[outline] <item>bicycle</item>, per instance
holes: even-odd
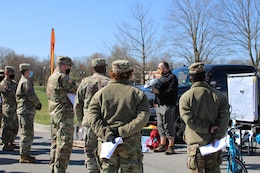
[[[228,131],[229,139],[229,145],[227,153],[228,154],[222,155],[222,159],[223,161],[227,161],[227,172],[229,173],[230,169],[232,173],[246,173],[248,172],[244,163],[243,159],[242,154],[239,147],[235,141],[238,136],[235,132],[235,127],[231,127]]]
[[[257,143],[256,138],[257,128],[259,128],[260,127],[259,124],[255,124],[249,123],[242,122],[238,123],[240,124],[246,128],[246,130],[240,130],[240,136],[243,138],[240,138],[240,143],[239,145],[241,149],[241,152],[244,148],[245,149],[247,150],[247,154],[249,155],[253,154],[256,150],[256,147]]]

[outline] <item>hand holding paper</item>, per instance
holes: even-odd
[[[211,145],[213,144],[207,144],[209,145],[199,147],[202,157],[203,156],[216,152],[220,150],[225,147],[226,147],[227,143],[226,144],[226,139],[225,137],[221,139],[216,141],[214,144],[214,146]]]
[[[116,139],[115,137],[115,143],[110,142],[106,142],[102,143],[101,149],[100,158],[105,158],[110,159],[111,157],[118,145],[123,143],[123,139],[121,137],[117,137]]]

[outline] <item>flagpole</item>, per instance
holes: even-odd
[[[50,54],[50,74],[52,74],[54,70],[54,49],[55,41],[54,28],[52,28],[51,35],[51,39]]]

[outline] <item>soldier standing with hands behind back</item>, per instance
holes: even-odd
[[[220,169],[221,159],[220,152],[216,152],[205,156],[200,155],[199,147],[210,143],[214,144],[216,140],[221,138],[225,135],[229,121],[230,117],[229,106],[227,99],[222,93],[209,85],[205,80],[205,71],[203,62],[198,62],[190,65],[189,69],[190,79],[192,83],[191,88],[182,95],[180,99],[180,104],[179,108],[180,112],[180,116],[186,124],[184,136],[184,140],[187,144],[187,156],[188,154],[187,164],[189,172],[194,173],[201,173],[205,172],[214,173],[220,173]]]
[[[35,157],[31,156],[30,154],[30,150],[33,142],[34,134],[34,119],[36,112],[36,110],[41,110],[42,105],[41,104],[34,90],[34,86],[32,81],[31,79],[33,75],[33,72],[31,68],[31,65],[27,63],[23,63],[19,65],[19,69],[21,73],[21,77],[19,81],[16,93],[17,109],[17,114],[19,115],[20,119],[20,126],[21,130],[20,139],[20,153],[21,157],[19,161],[21,163],[35,163],[36,161]]]
[[[19,149],[19,147],[14,144],[15,139],[17,135],[19,127],[18,126],[18,119],[16,111],[17,105],[15,95],[17,87],[17,83],[14,79],[15,75],[15,71],[14,67],[10,66],[5,66],[5,78],[1,81],[0,85],[0,89],[2,100],[3,123],[2,132],[2,137],[4,146],[3,147],[3,151],[12,151],[15,149]]]
[[[88,122],[87,121],[87,116],[88,116],[87,112],[90,101],[94,94],[100,89],[107,85],[110,79],[108,77],[104,76],[106,72],[106,64],[105,59],[101,58],[95,58],[93,59],[92,60],[92,66],[94,73],[92,76],[87,77],[82,80],[77,90],[77,92],[74,110],[77,117],[78,124],[79,128],[82,124],[84,128],[83,140],[84,138],[85,143],[84,150],[86,158],[85,161],[85,166],[87,170],[87,173],[98,173],[99,169],[97,165],[97,161],[95,157],[94,152],[97,147],[97,138],[95,134],[91,128],[90,127]]]
[[[74,117],[73,106],[67,94],[75,94],[77,89],[76,86],[69,77],[70,70],[73,64],[71,58],[64,56],[58,56],[56,62],[56,68],[52,75],[49,77],[47,85],[47,93],[49,108],[49,112],[51,119],[51,129],[52,141],[50,155],[50,164],[52,168],[52,173],[65,173],[68,165],[69,160],[72,150],[73,143],[74,125]]]
[[[130,81],[133,76],[133,70],[131,64],[128,60],[117,60],[112,62],[112,69],[110,72],[110,76],[111,80],[107,86],[101,89],[92,97],[87,114],[87,121],[97,136],[98,138],[98,155],[100,155],[102,142],[114,142],[116,137],[123,137],[123,144],[118,145],[110,159],[104,159],[106,158],[99,159],[101,166],[101,172],[112,173],[118,172],[120,167],[121,172],[127,172],[132,173],[143,172],[143,158],[141,142],[141,131],[148,121],[150,116],[150,111],[148,99],[144,92],[133,85]]]

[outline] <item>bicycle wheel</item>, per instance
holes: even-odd
[[[232,170],[232,161],[230,156],[226,154],[224,155],[222,155],[223,164],[226,165],[230,164],[229,167],[231,172],[234,173],[248,173],[248,172],[244,164],[237,158],[235,158],[236,166],[235,171]],[[226,168],[227,170],[227,167]]]

